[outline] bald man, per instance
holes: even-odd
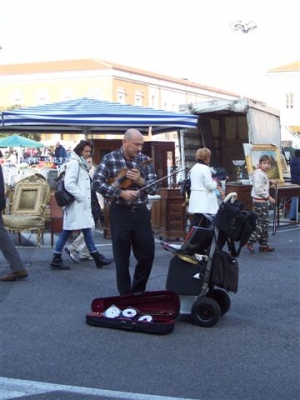
[[[120,295],[133,294],[139,294],[145,291],[152,267],[155,253],[155,246],[149,209],[147,208],[148,194],[153,195],[159,192],[159,188],[154,168],[146,155],[142,154],[144,139],[142,134],[137,129],[128,129],[124,135],[121,148],[105,155],[99,165],[93,179],[93,189],[101,194],[110,204],[109,217],[113,250],[116,268],[117,287]],[[131,248],[136,261],[133,278],[130,274],[130,262]],[[146,186],[146,190],[138,191]]]

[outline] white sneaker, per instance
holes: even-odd
[[[80,260],[83,261],[93,260],[93,257],[89,254],[87,255],[82,255],[80,256]]]
[[[69,248],[65,247],[65,249],[64,249],[66,253],[71,259],[73,262],[77,264],[79,261],[79,253],[75,250],[70,250]]]

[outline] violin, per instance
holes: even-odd
[[[132,185],[134,181],[126,176],[128,170],[127,168],[123,168],[117,175],[115,178],[110,178],[108,181],[108,183],[114,186],[122,189],[126,189]],[[153,160],[150,158],[140,163],[139,167],[142,167],[147,165]]]

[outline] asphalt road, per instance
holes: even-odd
[[[300,321],[299,317],[300,257],[300,226],[280,227],[270,243],[276,247],[276,252],[265,254],[260,253],[250,254],[244,249],[238,259],[240,270],[239,289],[237,294],[230,294],[232,302],[229,312],[212,328],[201,328],[183,318],[176,320],[174,332],[167,335],[154,335],[88,326],[85,321],[85,314],[90,311],[90,305],[93,298],[116,295],[114,264],[97,271],[92,261],[77,265],[70,263],[71,271],[53,271],[49,268],[52,252],[47,239],[39,250],[29,242],[19,249],[30,273],[28,280],[12,283],[0,282],[0,400],[19,398],[29,400],[126,399],[149,400],[191,399],[206,400],[298,400],[300,391]],[[162,249],[157,239],[155,262],[147,290],[164,290],[171,253]],[[100,251],[111,256],[111,242],[97,232],[97,241]],[[0,253],[0,274],[8,271],[7,263]]]

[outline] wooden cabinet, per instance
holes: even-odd
[[[244,205],[244,209],[250,211],[252,210],[252,206],[251,191],[252,185],[248,185],[240,184],[236,182],[227,182],[226,185],[226,189],[225,194],[227,195],[228,193],[235,192],[237,193],[237,199]]]
[[[50,222],[51,242],[51,247],[53,246],[54,242],[54,234],[57,233],[61,233],[63,225],[63,209],[57,205],[55,198],[53,194],[51,194],[50,197]]]
[[[165,188],[161,188],[160,193],[161,198],[158,203],[160,208],[159,213],[159,227],[158,234],[161,239],[169,241],[170,240],[183,239],[186,235],[186,210],[183,206],[183,200],[179,189]]]

